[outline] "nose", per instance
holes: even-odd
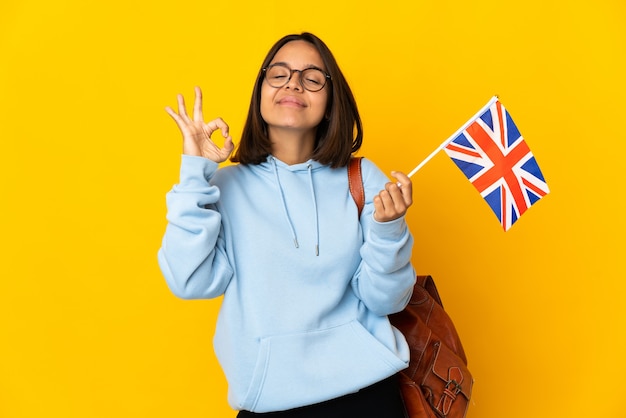
[[[291,70],[291,75],[286,85],[286,87],[291,89],[298,90],[302,90],[302,83],[301,79],[302,71],[300,70]],[[297,73],[298,78],[295,77],[296,73]]]

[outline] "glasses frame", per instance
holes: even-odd
[[[299,73],[299,83],[302,87],[304,89],[310,92],[316,92],[320,91],[325,87],[329,80],[332,80],[331,76],[328,73],[317,67],[309,67],[302,70],[292,69],[285,64],[281,63],[275,63],[263,68],[264,77],[270,86],[274,88],[281,88],[289,83],[294,73]],[[324,82],[319,89],[313,90],[308,88],[304,85],[303,80],[302,73],[308,70],[316,70],[321,72],[324,76]],[[282,67],[286,69],[290,72],[289,76],[283,84],[279,86],[273,86],[267,78],[267,71],[274,67]]]

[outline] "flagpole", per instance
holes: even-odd
[[[498,100],[498,96],[493,96],[488,103],[473,116],[460,128],[453,134],[447,139],[425,159],[412,170],[407,176],[410,177],[418,171],[439,152],[451,141],[457,137],[461,133],[477,118],[483,113],[494,103]]]

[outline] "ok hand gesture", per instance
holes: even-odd
[[[207,123],[204,122],[202,107],[202,93],[200,87],[195,87],[195,101],[194,105],[193,118],[188,117],[183,95],[177,95],[178,103],[178,113],[168,106],[165,110],[174,120],[177,124],[183,136],[183,153],[188,155],[199,156],[209,159],[215,162],[220,163],[228,159],[234,148],[234,144],[230,135],[228,125],[220,118],[214,119]],[[222,148],[216,145],[211,138],[212,134],[217,130],[220,130],[225,140]]]

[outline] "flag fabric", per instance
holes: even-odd
[[[536,160],[509,114],[499,100],[495,100],[488,108],[469,122],[466,128],[445,145],[444,150],[474,186],[489,205],[498,218],[504,230],[507,231],[521,216],[527,209],[548,193],[549,189]]]

